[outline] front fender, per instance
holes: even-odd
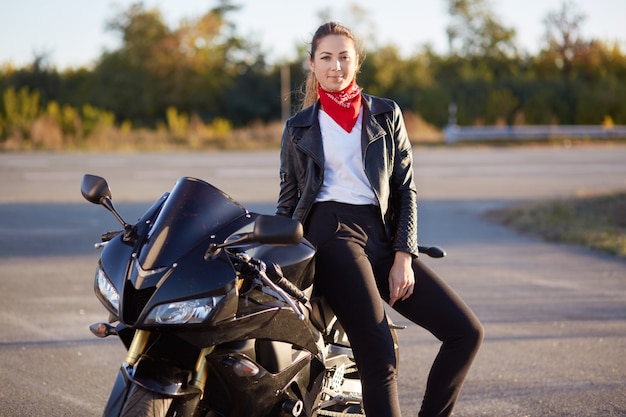
[[[119,416],[124,406],[127,396],[134,384],[156,393],[167,396],[184,399],[176,405],[183,410],[194,409],[201,392],[198,388],[188,385],[191,372],[176,368],[159,361],[143,357],[134,367],[124,363],[119,371],[102,417],[115,417]]]
[[[175,367],[161,361],[151,359],[143,356],[134,367],[126,365],[121,368],[126,374],[127,379],[148,390],[171,397],[201,394],[201,390],[188,384],[192,376],[190,371]]]
[[[121,368],[118,373],[107,403],[103,413],[103,417],[116,417],[120,414],[132,383],[127,378],[127,373]]]

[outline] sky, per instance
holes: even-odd
[[[296,58],[297,47],[307,45],[319,23],[321,11],[331,11],[332,19],[345,23],[357,31],[349,14],[349,5],[356,4],[366,11],[365,20],[370,23],[369,31],[376,34],[376,46],[393,43],[405,57],[420,50],[428,43],[439,53],[447,53],[446,27],[450,22],[445,0],[330,0],[234,0],[242,9],[230,14],[240,36],[257,41],[268,54],[270,63]],[[4,3],[0,9],[0,65],[9,63],[17,67],[25,66],[33,62],[35,56],[46,55],[48,63],[60,70],[91,66],[104,51],[117,49],[122,44],[118,33],[106,30],[106,23],[139,0],[0,0]],[[517,45],[532,54],[540,50],[545,32],[544,20],[548,13],[560,10],[564,0],[487,0],[500,23],[517,31]],[[618,43],[626,50],[626,0],[572,0],[578,11],[586,15],[581,30],[583,37]],[[169,28],[177,28],[181,20],[200,16],[216,5],[218,0],[144,0],[143,4],[147,9],[158,8]]]

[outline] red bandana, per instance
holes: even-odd
[[[356,83],[355,78],[349,86],[342,90],[337,92],[330,92],[322,89],[321,86],[318,86],[318,92],[320,97],[320,101],[323,109],[333,120],[349,133],[353,128],[356,123],[360,111],[361,101],[361,89]]]

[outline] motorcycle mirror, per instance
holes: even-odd
[[[252,235],[252,239],[257,242],[265,244],[282,245],[294,245],[300,243],[303,237],[303,228],[301,223],[294,219],[283,216],[273,215],[260,215],[255,219],[254,229]]]
[[[81,185],[81,195],[88,201],[95,204],[103,204],[104,200],[113,198],[107,182],[104,178],[95,175],[85,174],[83,177]]]
[[[265,215],[261,214],[256,217],[253,231],[245,234],[233,236],[234,240],[229,240],[220,244],[212,243],[203,257],[207,260],[212,259],[218,255],[222,248],[242,244],[253,242],[274,245],[294,245],[300,243],[303,237],[303,228],[300,222],[287,217],[274,215]]]
[[[89,174],[84,174],[81,185],[81,193],[86,200],[92,203],[101,205],[103,206],[112,213],[124,228],[124,240],[127,241],[133,238],[133,227],[129,224],[125,222],[115,208],[112,202],[112,193],[106,180],[101,177]]]

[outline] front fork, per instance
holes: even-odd
[[[206,347],[201,350],[196,363],[194,375],[191,385],[197,388],[201,391],[200,400],[204,395],[204,391],[206,384],[208,373],[208,365],[207,356],[214,350],[214,346],[209,346],[211,347]]]
[[[108,417],[119,416],[131,387],[135,384],[164,395],[179,397],[189,396],[190,401],[185,401],[180,405],[185,409],[194,409],[203,396],[208,374],[208,366],[206,357],[213,351],[214,347],[208,347],[201,349],[188,385],[184,390],[174,388],[180,387],[182,383],[187,382],[176,379],[180,374],[176,372],[168,373],[164,365],[150,360],[145,356],[151,335],[151,331],[143,330],[136,330],[124,361],[117,377],[104,412],[103,416]],[[172,377],[169,386],[173,389],[168,391],[168,384],[163,384],[162,380],[157,384],[151,384],[153,375],[158,375],[166,377],[176,375],[176,377]]]
[[[132,341],[129,347],[125,361],[125,363],[131,366],[135,366],[139,359],[144,353],[148,344],[151,333],[146,330],[136,330]]]
[[[126,356],[125,363],[132,367],[136,365],[139,360],[146,351],[151,334],[151,332],[146,330],[136,330],[136,331]],[[195,367],[193,376],[191,380],[190,385],[201,391],[201,396],[203,395],[208,373],[207,361],[206,357],[214,350],[214,346],[211,346],[201,349]]]

